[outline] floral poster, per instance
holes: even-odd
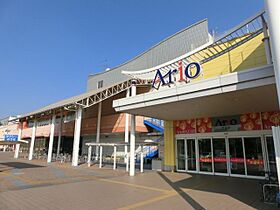
[[[197,127],[197,133],[205,133],[212,132],[212,123],[211,118],[205,117],[203,118],[201,118],[197,119],[196,123]]]
[[[195,119],[190,119],[188,120],[181,120],[175,121],[175,124],[176,134],[191,134],[195,133],[195,129],[196,127],[195,123]]]
[[[244,114],[240,115],[241,130],[245,131],[256,130],[261,130],[262,126],[261,118],[260,117],[260,113],[247,113],[249,114]]]
[[[278,112],[264,112],[263,111],[262,116],[263,129],[268,130],[266,129],[271,129],[272,126],[279,126],[280,124],[280,113]]]

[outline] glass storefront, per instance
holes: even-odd
[[[276,165],[273,141],[272,136],[252,136],[230,137],[209,137],[185,138],[177,139],[177,170],[182,171],[187,171],[200,173],[218,174],[232,176],[265,177],[265,171],[268,171],[276,173]]]

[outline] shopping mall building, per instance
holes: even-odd
[[[219,36],[213,37],[208,31],[208,20],[203,20],[169,37],[133,59],[115,68],[88,77],[86,93],[67,99],[58,102],[21,116],[19,130],[19,139],[29,139],[29,144],[25,146],[17,144],[15,157],[21,154],[22,148],[26,147],[30,161],[35,153],[41,150],[38,146],[40,139],[48,154],[47,162],[51,162],[53,154],[62,151],[62,147],[67,148],[67,152],[72,154],[71,160],[74,167],[78,165],[79,155],[88,153],[86,143],[91,142],[103,143],[126,142],[130,156],[130,175],[134,175],[135,152],[137,143],[147,139],[155,140],[161,137],[159,128],[154,124],[147,125],[143,116],[164,121],[164,149],[161,153],[163,170],[174,170],[182,172],[202,173],[216,175],[235,176],[251,178],[264,178],[266,171],[276,172],[280,150],[279,126],[280,122],[279,101],[280,41],[279,37],[280,31],[279,20],[280,2],[267,0],[266,5],[266,11],[262,11]]]

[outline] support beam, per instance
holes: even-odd
[[[22,131],[22,124],[23,123],[19,122],[18,127],[18,132],[19,130],[18,135],[18,142],[21,141]],[[19,156],[20,144],[16,144],[14,156],[15,159],[18,159]]]
[[[99,102],[98,105],[98,109],[97,124],[96,139],[96,143],[99,143],[100,141],[100,134],[101,120],[102,104],[102,102]],[[99,147],[96,147],[96,160],[98,160],[98,156],[99,152],[98,153]]]
[[[130,176],[134,176],[135,174],[135,139],[136,121],[136,117],[135,115],[131,115],[131,125],[130,142],[130,170],[129,174]],[[132,97],[136,95],[136,83],[134,80],[132,83],[131,91],[131,95]]]
[[[75,114],[75,122],[74,139],[73,147],[72,162],[72,166],[78,166],[79,153],[80,135],[81,131],[82,113],[82,109],[83,108],[79,107]]]
[[[117,148],[118,147],[114,146],[114,157],[113,170],[116,170],[116,158]]]
[[[129,143],[129,121],[130,115],[127,113],[125,113],[125,143]],[[129,146],[125,145],[125,160],[124,158],[125,164],[128,160],[127,156],[128,152],[128,147]],[[128,89],[126,93],[126,97],[127,99],[130,95],[130,89]]]
[[[275,75],[276,86],[278,97],[278,104],[280,108],[280,26],[279,21],[280,1],[278,0],[265,0],[265,6],[266,12],[268,19],[268,27],[269,31],[272,57]]]
[[[33,153],[35,141],[36,135],[36,129],[37,123],[35,119],[33,125],[32,129],[32,133],[30,145],[29,150],[29,154],[28,159],[31,160],[33,159]]]
[[[59,129],[58,138],[57,153],[57,157],[60,153],[61,142],[62,132],[62,128],[63,120],[63,116],[61,113],[59,124]]]
[[[56,121],[55,123],[56,119],[56,115],[54,115],[52,116],[51,125],[50,136],[49,143],[48,152],[47,163],[51,163],[52,159],[53,144],[54,140],[55,125]]]
[[[92,150],[92,146],[89,146],[88,149],[88,161],[87,159],[88,167],[92,166],[91,165],[91,160]]]

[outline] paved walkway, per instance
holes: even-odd
[[[115,171],[108,167],[100,169],[95,166],[88,168],[84,165],[74,168],[67,164],[54,163],[50,164],[35,160],[31,161],[21,159],[17,160],[12,158],[13,153],[0,153],[0,210],[36,210],[44,209],[57,210],[63,209],[72,210],[82,210],[86,209],[97,210],[109,210],[116,209],[120,210],[133,209],[162,209],[160,210],[171,209],[177,210],[184,209],[213,209],[217,210],[224,209],[277,209],[274,205],[265,204],[259,201],[260,194],[258,181],[246,179],[201,175],[194,175],[183,173],[172,173],[148,171],[142,174],[138,173],[135,177],[129,177],[122,168]]]

